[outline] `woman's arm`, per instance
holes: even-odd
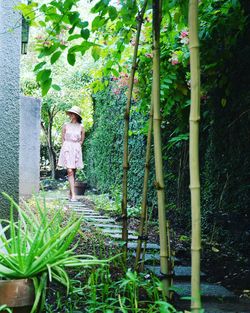
[[[85,131],[82,125],[81,128],[81,137],[80,144],[82,145],[84,141],[85,137]]]

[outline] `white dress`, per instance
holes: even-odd
[[[64,140],[60,153],[58,162],[58,166],[61,166],[65,168],[69,168],[74,169],[79,168],[83,168],[82,153],[81,145],[80,143],[81,139],[81,135],[82,125],[79,123],[68,123],[63,127],[65,127]]]

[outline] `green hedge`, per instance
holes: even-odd
[[[126,97],[124,91],[118,97],[112,92],[112,84],[104,91],[100,92],[94,96],[94,125],[92,130],[86,139],[84,149],[84,158],[86,165],[86,174],[91,185],[96,187],[100,191],[106,193],[121,191],[123,170],[123,152],[124,110],[126,102]],[[128,178],[128,198],[130,205],[135,206],[140,205],[144,171],[145,155],[145,145],[146,139],[145,135],[140,133],[140,130],[144,124],[146,117],[141,116],[137,111],[134,103],[131,110],[129,146],[129,162],[130,166]],[[151,187],[149,194],[150,200],[154,192]],[[153,174],[149,183],[152,187]]]

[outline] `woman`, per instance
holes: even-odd
[[[83,168],[82,153],[82,146],[85,136],[85,132],[83,127],[81,123],[82,119],[81,114],[81,110],[78,106],[73,106],[72,108],[66,111],[66,113],[70,118],[70,122],[63,125],[62,134],[62,146],[59,157],[58,166],[63,166],[61,167],[67,168],[68,179],[70,188],[69,201],[77,201],[74,189],[75,179],[75,173],[77,168]]]

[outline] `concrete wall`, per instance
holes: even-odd
[[[20,197],[28,197],[32,195],[32,193],[39,191],[40,169],[40,104],[40,100],[30,97],[21,96],[20,115],[20,135],[19,174],[19,189]]]
[[[0,216],[1,218],[9,216],[9,205],[7,201],[3,199],[1,192],[4,191],[10,195],[17,201],[19,197],[19,115],[20,95],[19,86],[21,35],[21,15],[12,8],[19,2],[15,0],[0,0]]]

